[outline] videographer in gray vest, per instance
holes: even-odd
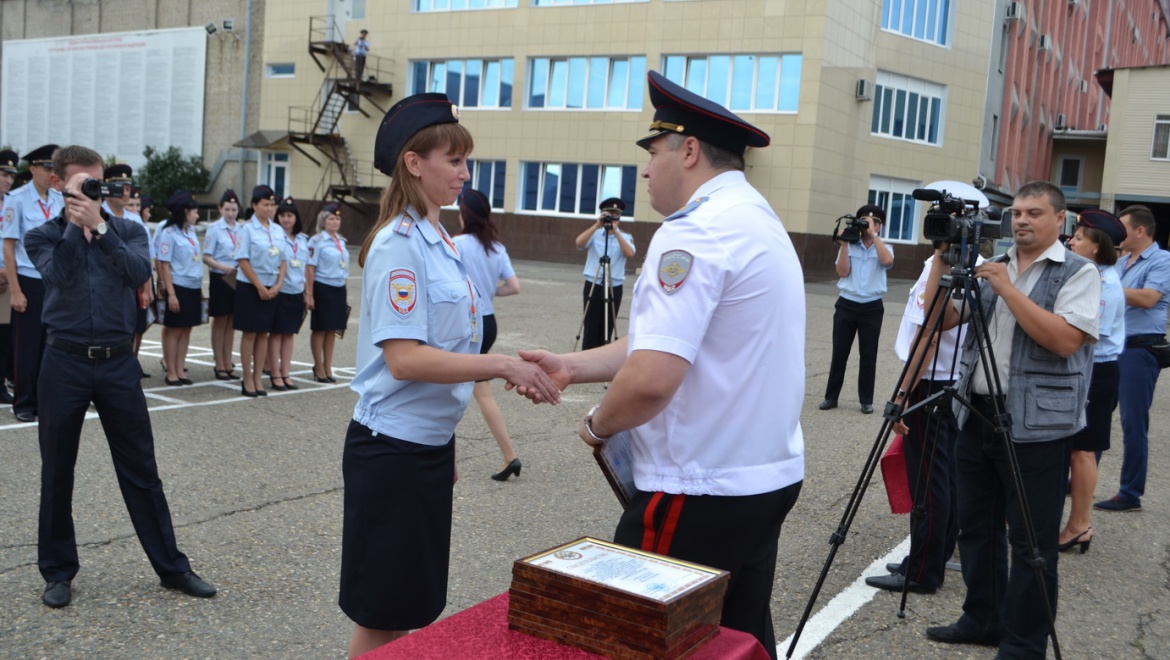
[[[1057,551],[1069,462],[1068,436],[1083,428],[1093,345],[1097,339],[1101,286],[1096,264],[1067,250],[1058,240],[1066,206],[1062,191],[1046,181],[1028,183],[1017,191],[1011,209],[1013,244],[1006,254],[974,268],[983,315],[1001,391],[988,382],[976,343],[977,331],[967,332],[957,393],[971,402],[975,413],[955,401],[955,409],[959,431],[956,446],[956,478],[958,490],[959,548],[966,591],[962,614],[954,625],[927,628],[927,637],[939,643],[997,645],[1000,658],[1045,658],[1050,627],[1048,612],[1055,618],[1057,601]],[[995,396],[1002,396],[997,407],[1010,415],[1010,436],[1042,563],[1042,576],[1029,562],[1031,555],[1014,472],[1004,441],[990,422],[995,416]],[[964,300],[941,306],[946,330],[974,316]],[[937,251],[924,298],[933,300],[942,275],[950,268],[942,262],[946,246]],[[1010,570],[1003,554],[1005,527],[1010,549]]]

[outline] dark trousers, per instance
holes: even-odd
[[[798,498],[802,481],[782,489],[757,495],[736,497],[675,495],[639,491],[620,519],[614,537],[615,543],[702,564],[729,571],[731,575],[722,610],[721,625],[752,634],[764,647],[772,658],[776,658],[776,645],[770,609],[778,549],[778,540],[783,522]]]
[[[360,81],[363,75],[365,64],[367,59],[365,55],[355,55],[354,59],[355,65],[355,78]]]
[[[583,290],[583,303],[585,312],[582,342],[582,350],[586,350],[611,343],[616,333],[616,318],[619,311],[622,298],[622,285],[614,285],[608,318],[608,337],[605,328],[605,287],[601,284],[594,285],[586,280]]]
[[[13,332],[11,323],[8,323],[0,325],[0,387],[7,380],[11,380],[14,378],[13,367]]]
[[[38,414],[38,400],[37,393],[39,373],[41,368],[41,357],[44,351],[44,327],[42,321],[45,291],[43,282],[39,279],[17,275],[22,292],[27,298],[26,312],[13,311],[12,318],[14,341],[14,396],[13,413],[25,412]]]
[[[1045,658],[1050,623],[1036,571],[1027,564],[1028,546],[1020,507],[1003,441],[973,413],[959,432],[956,451],[959,524],[958,546],[962,557],[962,571],[967,590],[959,626],[970,633],[1000,635],[999,658]],[[1054,618],[1057,605],[1057,543],[1061,525],[1069,458],[1068,443],[1064,440],[1013,444],[1044,567],[1044,579]],[[977,401],[976,408],[990,417],[989,406]]]
[[[1127,502],[1140,504],[1145,487],[1149,455],[1148,438],[1150,411],[1160,370],[1155,356],[1144,347],[1124,348],[1118,359],[1120,378],[1118,393],[1123,440],[1123,458],[1118,495]]]
[[[45,351],[40,376],[40,389],[53,395],[42,398],[38,431],[42,461],[42,474],[38,540],[38,567],[46,582],[71,580],[78,572],[79,564],[72,512],[74,473],[83,421],[90,401],[94,404],[106,435],[121,492],[140,542],[157,574],[183,573],[191,570],[187,557],[177,549],[170,513],[156,464],[151,424],[140,382],[142,368],[132,352],[106,360],[91,360],[50,347]]]
[[[857,338],[860,357],[858,387],[858,398],[860,404],[872,404],[875,383],[878,346],[884,315],[884,305],[881,299],[864,304],[838,297],[835,307],[833,326],[832,360],[824,398],[835,401],[839,398],[853,341]]]
[[[911,514],[911,549],[901,569],[911,580],[932,588],[940,587],[944,581],[946,561],[953,555],[958,533],[958,520],[955,475],[955,446],[957,429],[949,398],[942,398],[924,408],[919,409],[904,418],[909,430],[903,444],[908,480],[915,506],[924,509],[921,515]],[[953,381],[934,381],[923,379],[910,394],[908,404],[913,405],[950,385]]]

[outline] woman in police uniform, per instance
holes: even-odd
[[[227,188],[221,197],[218,207],[220,218],[209,226],[205,235],[203,249],[203,260],[210,270],[209,287],[209,316],[211,320],[211,340],[215,366],[215,377],[220,380],[229,380],[238,378],[233,371],[232,355],[234,340],[233,318],[235,293],[234,284],[237,273],[237,262],[235,257],[239,228],[236,222],[240,208],[238,197],[233,190]]]
[[[242,277],[238,276],[232,327],[241,332],[241,358],[243,374],[241,394],[248,397],[263,396],[267,394],[262,385],[262,372],[267,354],[268,337],[274,328],[277,306],[277,295],[281,289],[287,268],[285,253],[283,249],[284,233],[273,220],[276,207],[276,194],[267,186],[262,185],[254,188],[251,201],[253,218],[241,227],[237,235],[239,242],[236,252],[238,268]]]
[[[332,359],[337,331],[345,331],[348,319],[346,282],[349,275],[349,255],[345,238],[339,232],[341,224],[340,209],[336,203],[329,203],[318,215],[317,232],[310,242],[310,255],[306,273],[306,303],[310,310],[311,346],[314,363],[314,379],[318,382],[336,382],[332,375]]]
[[[284,281],[277,296],[277,308],[268,350],[268,363],[271,387],[275,390],[280,391],[300,389],[289,378],[289,367],[292,357],[295,336],[300,330],[306,311],[306,268],[309,251],[299,212],[292,197],[283,200],[277,209],[277,221],[283,231],[282,244],[287,265]]]
[[[198,219],[198,206],[188,191],[181,190],[174,193],[165,203],[170,215],[161,228],[158,246],[159,277],[166,304],[162,331],[164,361],[167,369],[164,382],[170,386],[190,385],[194,382],[185,377],[185,361],[190,338],[191,328],[201,324],[203,267],[200,256],[201,252],[194,226]]]
[[[339,607],[356,623],[349,650],[351,658],[435,621],[446,603],[453,489],[456,478],[454,431],[471,396],[472,381],[499,378],[526,388],[531,386],[559,400],[557,386],[536,365],[503,355],[479,355],[481,320],[477,297],[453,242],[439,222],[440,207],[454,203],[469,176],[465,160],[474,146],[469,132],[458,124],[458,109],[442,94],[420,94],[401,100],[385,115],[375,142],[375,167],[392,178],[383,197],[379,217],[360,253],[359,262],[364,268],[356,376],[351,387],[360,395],[346,437],[343,459],[344,515]]]

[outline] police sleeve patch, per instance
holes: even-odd
[[[169,242],[163,242],[159,248],[160,254],[164,256],[169,255],[170,251],[170,246]]]
[[[4,217],[6,222],[11,222],[14,217],[14,208],[10,207],[5,209],[5,213]]]
[[[415,272],[408,269],[396,269],[391,271],[389,278],[389,301],[396,314],[400,317],[405,318],[414,310],[417,300],[417,288]]]
[[[661,256],[658,272],[659,284],[665,293],[672,294],[678,290],[684,284],[693,263],[693,256],[688,252],[681,250],[671,250],[666,252]]]

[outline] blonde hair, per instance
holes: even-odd
[[[400,215],[411,205],[424,215],[429,211],[429,205],[419,180],[408,172],[404,161],[406,153],[413,152],[425,157],[433,150],[444,147],[449,154],[470,154],[474,147],[474,141],[469,131],[459,123],[443,123],[429,126],[419,131],[408,140],[396,158],[394,174],[381,199],[378,219],[366,238],[359,254],[359,267],[363,265],[375,237],[391,220]]]

